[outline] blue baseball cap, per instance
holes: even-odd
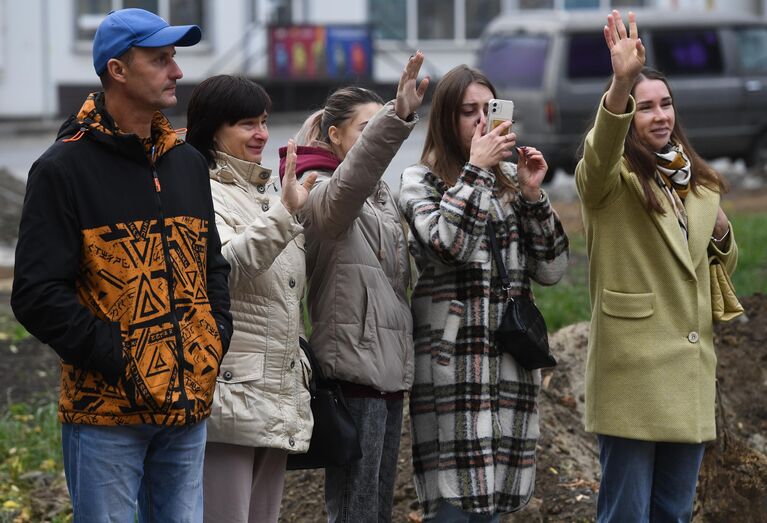
[[[97,74],[101,75],[105,69],[109,60],[121,56],[132,47],[162,47],[171,45],[178,46],[192,46],[198,43],[202,36],[200,28],[195,25],[171,26],[162,18],[146,10],[135,8],[128,8],[110,12],[99,25],[93,41],[93,63]]]

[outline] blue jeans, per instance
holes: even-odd
[[[688,523],[691,517],[698,475],[704,452],[705,444],[692,444],[642,441],[598,434],[602,475],[597,506],[597,523],[619,522],[624,523]]]
[[[441,501],[438,509],[434,517],[424,520],[433,523],[498,523],[500,520],[500,514],[481,514],[464,511],[456,507],[445,501]]]
[[[72,503],[75,523],[133,523],[138,501],[138,521],[142,523],[157,522],[202,523],[203,514],[202,469],[206,435],[205,422],[186,426],[168,427],[148,425],[104,426],[73,424],[62,424],[62,442],[65,474]]]
[[[329,523],[391,523],[391,517],[402,421],[403,399],[387,400],[376,398],[346,398],[347,405],[354,420],[358,431],[363,458],[345,467],[326,467],[325,472],[325,499]]]

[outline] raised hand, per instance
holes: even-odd
[[[645,49],[639,37],[634,12],[628,12],[629,24],[629,30],[628,35],[619,11],[613,10],[607,18],[608,23],[603,29],[604,37],[611,55],[612,68],[616,80],[633,82],[640,72],[645,63]]]
[[[472,138],[469,162],[476,166],[487,170],[497,165],[500,161],[505,160],[509,157],[516,144],[516,134],[512,132],[503,135],[511,126],[511,121],[505,121],[494,129],[488,133],[483,135],[484,119],[476,125],[474,134]]]
[[[301,185],[297,180],[295,171],[296,163],[296,146],[294,140],[289,140],[287,148],[286,162],[284,175],[282,179],[282,194],[281,201],[290,214],[295,214],[302,209],[308,199],[308,195],[316,180],[318,174],[314,173],[307,174],[305,181]]]
[[[398,85],[395,102],[395,111],[398,117],[405,121],[421,104],[425,93],[429,84],[429,78],[427,75],[418,85],[417,77],[424,60],[423,52],[419,50],[409,59],[403,71]]]
[[[530,146],[517,148],[518,153],[517,174],[522,195],[527,201],[534,202],[540,198],[541,192],[541,186],[548,170],[548,166],[541,152],[535,148]]]
[[[629,11],[629,30],[628,35],[620,14],[616,9],[607,17],[608,24],[603,29],[604,38],[611,54],[611,59],[614,76],[605,99],[605,108],[615,114],[621,114],[626,112],[630,93],[645,62],[645,49],[639,37],[634,13]]]

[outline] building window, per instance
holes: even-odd
[[[203,1],[176,0],[169,0],[169,10],[167,18],[166,18],[171,25],[201,25],[203,22]],[[151,1],[143,3],[153,3]]]
[[[78,0],[76,6],[75,22],[76,36],[76,40],[92,40],[99,24],[104,17],[112,8],[112,0]]]
[[[441,39],[450,40],[455,39],[455,22],[454,18],[455,12],[453,1],[439,0],[419,0],[417,12],[418,22],[418,39],[423,40]]]
[[[500,14],[501,8],[501,4],[500,0],[466,0],[466,39],[473,39],[479,38],[487,25],[491,20]]]
[[[369,7],[370,19],[372,23],[374,32],[374,37],[378,39],[393,40],[405,40],[407,36],[407,0],[369,0]]]
[[[626,7],[630,7],[634,8],[647,6],[647,2],[644,0],[611,0],[611,7],[616,8]]]
[[[369,18],[374,28],[374,37],[379,40],[472,40],[479,39],[488,23],[502,12],[506,0],[368,0],[368,8]]]
[[[141,8],[156,13],[173,25],[203,25],[205,12],[204,8],[205,0],[77,0],[75,7],[75,34],[78,41],[92,41],[99,24],[110,11],[125,8]],[[203,32],[203,40],[205,37],[205,32]]]
[[[554,0],[519,0],[519,9],[554,9]]]

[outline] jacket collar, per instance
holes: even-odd
[[[686,241],[675,214],[672,209],[666,209],[665,215],[655,212],[650,213],[651,220],[671,250],[693,278],[697,278],[695,269],[707,255],[707,248],[715,222],[720,198],[719,193],[698,185],[697,193],[692,191],[686,196],[684,204],[688,215],[688,237]],[[643,199],[644,195],[638,176],[629,170],[624,159],[622,167],[622,173],[639,197]],[[663,206],[667,207],[667,198],[656,184],[651,184],[652,189]]]
[[[222,183],[238,183],[244,185],[248,184],[257,185],[265,185],[271,180],[271,169],[266,168],[257,163],[240,159],[222,152],[216,150],[216,166],[210,170],[210,178],[218,181]]]
[[[79,111],[69,125],[67,130],[60,131],[60,137],[67,134],[71,135],[74,127],[84,134],[89,132],[109,138],[112,143],[119,148],[128,141],[138,140],[150,162],[155,161],[174,147],[182,142],[173,129],[168,119],[159,111],[154,113],[151,125],[151,138],[141,139],[136,135],[122,132],[105,107],[105,96],[103,92],[95,92],[89,94]],[[154,154],[152,158],[152,149],[154,145]],[[73,136],[72,140],[80,139]]]

